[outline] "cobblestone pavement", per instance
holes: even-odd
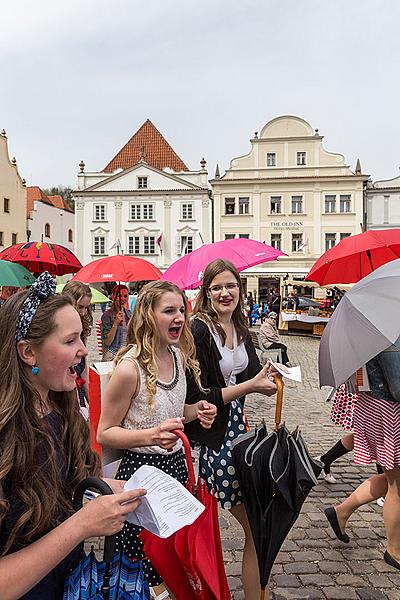
[[[352,518],[347,530],[352,540],[347,546],[336,539],[330,529],[323,513],[325,507],[338,503],[374,471],[373,466],[363,467],[354,465],[352,453],[335,462],[332,471],[339,481],[336,485],[329,485],[323,482],[314,488],[303,507],[301,514],[278,555],[271,577],[271,600],[331,599],[344,600],[400,600],[400,574],[383,561],[385,546],[385,535],[381,508],[374,504],[361,508]],[[324,401],[328,391],[318,389],[317,360],[319,340],[309,337],[285,336],[291,364],[301,364],[303,379],[301,384],[290,382],[285,386],[283,415],[289,428],[299,425],[313,455],[319,455],[331,447],[342,435],[342,429],[333,425],[329,419],[330,404]],[[240,578],[243,538],[241,528],[227,511],[221,511],[220,524],[227,574],[233,600],[244,599]],[[246,411],[250,424],[257,424],[263,417],[272,429],[274,418],[274,400],[255,393],[247,398]],[[90,358],[97,358],[93,335],[90,345]]]

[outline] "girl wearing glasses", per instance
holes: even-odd
[[[259,600],[260,588],[256,553],[236,474],[230,449],[233,439],[247,431],[242,407],[246,394],[257,392],[269,396],[275,393],[276,387],[268,366],[261,367],[248,331],[243,310],[243,292],[239,274],[233,264],[218,258],[207,266],[204,273],[203,284],[196,301],[191,326],[196,345],[196,354],[200,365],[202,392],[193,377],[188,375],[187,403],[194,403],[203,398],[217,406],[217,415],[212,426],[206,430],[196,421],[185,424],[185,430],[191,441],[200,444],[200,474],[207,483],[210,490],[214,490],[222,507],[229,510],[242,526],[245,534],[242,570],[242,579],[246,600]]]

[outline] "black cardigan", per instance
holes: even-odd
[[[200,365],[202,387],[209,390],[206,394],[199,389],[191,372],[187,370],[187,391],[186,404],[193,404],[202,399],[216,405],[218,410],[215,421],[210,429],[204,429],[197,419],[185,425],[185,432],[191,442],[197,442],[218,451],[223,442],[229,417],[230,404],[224,404],[221,389],[226,387],[225,381],[221,371],[219,362],[222,357],[206,323],[196,318],[190,323],[196,346],[196,354]],[[252,378],[262,369],[249,332],[244,343],[249,360],[247,368],[240,373],[236,375],[236,383],[242,383]],[[240,402],[244,405],[245,397],[240,397]]]

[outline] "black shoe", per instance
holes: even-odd
[[[400,570],[400,563],[397,561],[390,555],[388,551],[385,551],[384,555],[384,559],[387,564],[397,569],[398,570]]]
[[[344,543],[348,544],[350,540],[349,536],[341,531],[338,521],[336,511],[333,507],[328,507],[324,512],[327,519],[330,524],[333,531],[338,539]]]

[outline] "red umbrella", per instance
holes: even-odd
[[[144,545],[144,551],[164,581],[168,588],[177,600],[230,600],[230,594],[225,572],[219,529],[217,501],[213,493],[211,496],[204,482],[199,479],[197,486],[192,462],[190,446],[187,437],[180,431],[173,431],[183,440],[189,476],[188,488],[206,507],[204,511],[192,525],[183,528],[168,538],[160,538],[144,529],[140,535]]]
[[[121,255],[102,258],[91,262],[82,268],[72,279],[86,283],[105,282],[130,282],[146,280],[159,280],[161,276],[161,272],[158,268],[148,261],[137,257]]]
[[[0,259],[5,259],[9,261],[17,263],[23,266],[32,273],[40,273],[47,270],[51,275],[62,275],[79,271],[82,266],[79,260],[70,250],[63,246],[56,244],[44,242],[28,242],[14,245],[7,248],[0,253]]]
[[[192,289],[200,287],[203,276],[203,272],[208,264],[216,259],[221,258],[231,261],[235,266],[239,272],[252,266],[273,260],[275,260],[280,256],[286,256],[286,254],[270,246],[255,240],[244,238],[237,238],[204,245],[197,249],[183,256],[172,264],[162,276],[163,280],[170,281],[176,284],[182,289]]]
[[[400,257],[400,229],[390,229],[386,230],[371,230],[345,238],[334,247],[323,254],[315,263],[305,279],[316,282],[321,285],[337,283],[354,283],[360,280],[373,271],[384,264]]]

